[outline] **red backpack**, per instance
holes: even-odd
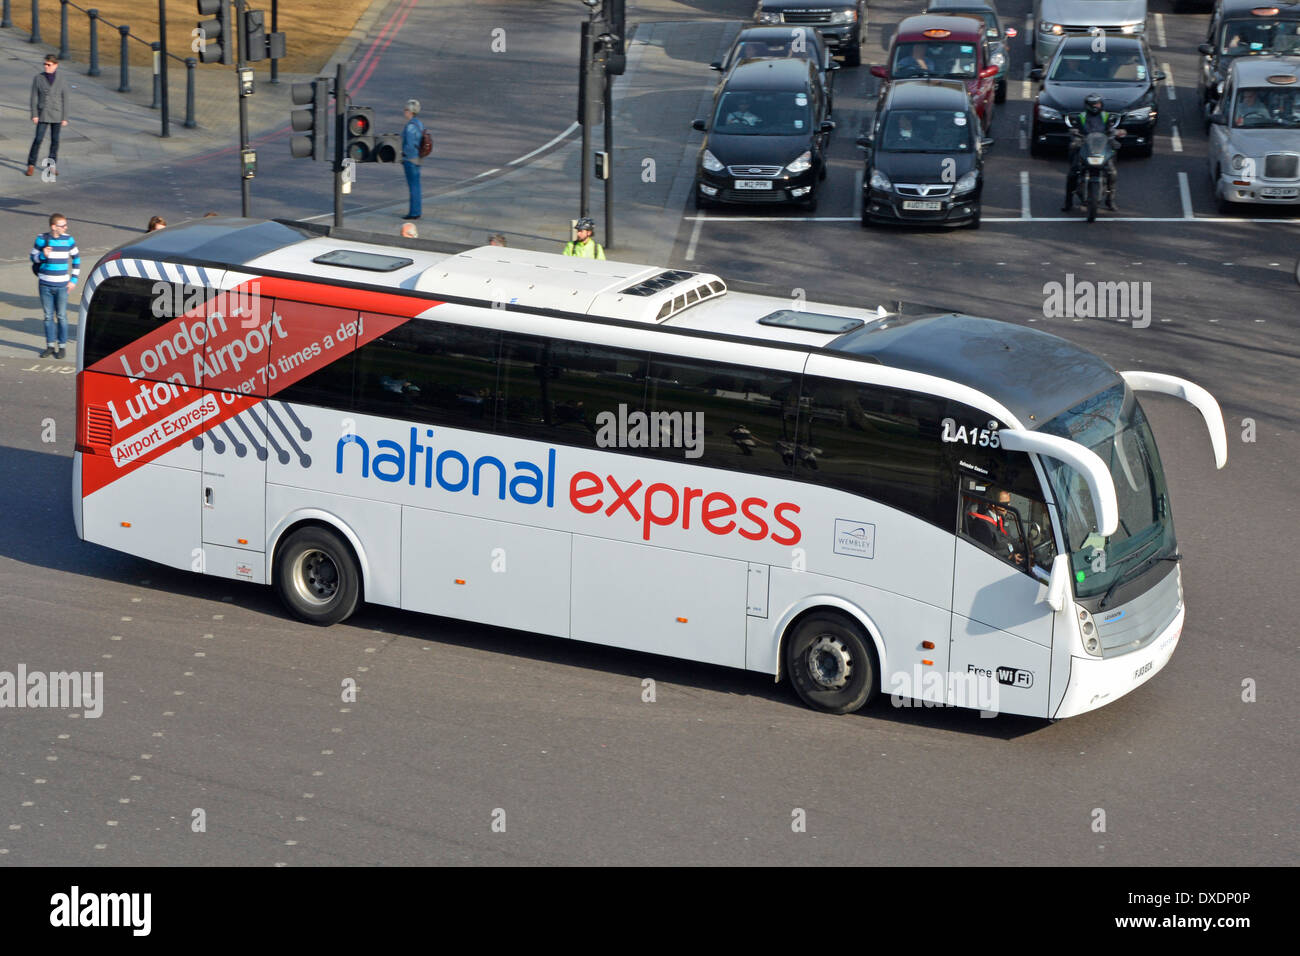
[[[427,128],[424,128],[418,150],[418,154],[420,158],[428,157],[433,152],[433,143],[431,133]]]

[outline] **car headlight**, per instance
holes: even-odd
[[[1054,23],[1049,21],[1042,21],[1039,26],[1039,30],[1041,34],[1059,36],[1064,34],[1064,26],[1058,23]]]
[[[812,165],[811,151],[805,151],[785,167],[790,174],[798,174],[807,171]]]
[[[1037,107],[1038,115],[1039,119],[1044,120],[1062,120],[1062,113],[1058,110],[1040,103]]]
[[[844,10],[831,13],[830,23],[853,23],[857,21],[857,10]]]
[[[1121,33],[1131,35],[1144,33],[1145,27],[1145,23],[1138,23],[1121,26]]]
[[[768,12],[759,10],[756,15],[756,22],[761,23],[772,24],[781,22],[782,14],[778,12]]]
[[[1006,55],[1001,51],[996,51],[990,58],[990,63],[999,67],[1000,68],[1004,67],[1006,63]]]
[[[1235,170],[1242,170],[1247,164],[1247,157],[1242,154],[1234,154],[1231,160],[1231,168]]]
[[[1148,106],[1126,112],[1123,117],[1127,120],[1135,122],[1146,122],[1151,119],[1153,111],[1152,107]]]
[[[978,170],[972,170],[958,179],[954,187],[953,194],[959,195],[973,191],[976,187],[978,182]]]
[[[705,170],[712,172],[718,172],[724,170],[724,165],[707,149],[703,151],[702,160],[702,165]]]
[[[877,170],[873,170],[869,183],[871,188],[881,190],[892,190],[892,183],[884,174]]]

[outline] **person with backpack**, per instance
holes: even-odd
[[[38,276],[40,297],[43,307],[47,346],[39,357],[64,358],[67,339],[67,300],[70,288],[74,288],[80,273],[80,256],[76,242],[67,231],[67,218],[59,212],[49,216],[50,231],[37,236],[30,254],[34,274]]]
[[[409,99],[404,110],[404,116],[407,121],[402,133],[402,162],[409,193],[408,214],[402,217],[407,220],[420,219],[422,212],[422,196],[420,178],[420,160],[432,153],[432,137],[418,117],[422,105],[415,99]]]

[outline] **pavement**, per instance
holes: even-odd
[[[590,211],[610,258],[667,264],[682,225],[681,214],[689,200],[699,135],[690,130],[691,120],[705,113],[717,76],[706,65],[721,56],[741,22],[691,19],[634,22],[639,8],[634,5],[628,20],[636,25],[628,46],[628,71],[614,82],[615,141],[613,176],[616,217],[613,243],[606,240],[603,182],[593,181]],[[195,162],[235,150],[238,117],[230,70],[207,64],[196,69],[197,129],[184,129],[184,69],[171,71],[171,137],[159,137],[159,111],[150,108],[149,76],[137,69],[132,94],[117,93],[117,70],[106,57],[100,78],[85,76],[85,64],[67,60],[60,68],[75,75],[72,121],[64,130],[59,174],[80,184],[96,180],[119,185],[126,179],[161,195],[159,205],[186,208],[195,219],[207,211],[184,201]],[[421,238],[468,245],[483,244],[489,232],[503,232],[512,246],[559,251],[579,207],[580,127],[572,125],[506,163],[452,183],[438,176],[438,149],[424,167],[424,214],[419,224]],[[24,30],[0,29],[0,175],[9,179],[0,207],[0,222],[24,232],[40,232],[46,211],[58,207],[61,182],[21,176],[30,139],[26,100],[28,86],[50,44],[29,44]],[[0,354],[35,355],[44,345],[40,306],[25,258],[0,258]],[[282,151],[292,83],[312,78],[285,74],[272,86],[263,63],[248,109],[252,143]],[[358,166],[358,187],[345,201],[346,227],[394,235],[406,202],[365,202],[366,182],[392,178],[392,169]],[[332,72],[334,62],[351,60],[365,44],[379,44],[387,25],[410,3],[391,0],[372,4],[322,72]],[[674,3],[649,2],[641,14],[698,16],[698,12]],[[112,244],[82,246],[83,274]],[[80,222],[96,213],[68,208],[74,237]],[[303,209],[298,217],[329,222],[333,213]],[[70,339],[75,338],[76,297],[69,303]],[[592,148],[602,148],[603,130],[595,129]]]

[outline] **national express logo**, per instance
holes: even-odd
[[[510,463],[494,455],[468,456],[454,449],[434,445],[435,429],[411,426],[405,443],[386,438],[374,440],[352,433],[342,436],[336,444],[335,473],[354,473],[364,479],[441,489],[446,492],[491,495],[525,505],[555,508],[557,493],[582,514],[637,524],[643,541],[651,540],[653,528],[676,526],[687,532],[697,527],[720,537],[734,534],[754,542],[769,540],[781,546],[795,546],[802,538],[802,531],[792,518],[800,512],[799,506],[789,501],[774,503],[757,496],[740,498],[713,488],[645,481],[625,475],[579,470],[565,477],[555,448],[548,448],[542,461],[517,460]]]

